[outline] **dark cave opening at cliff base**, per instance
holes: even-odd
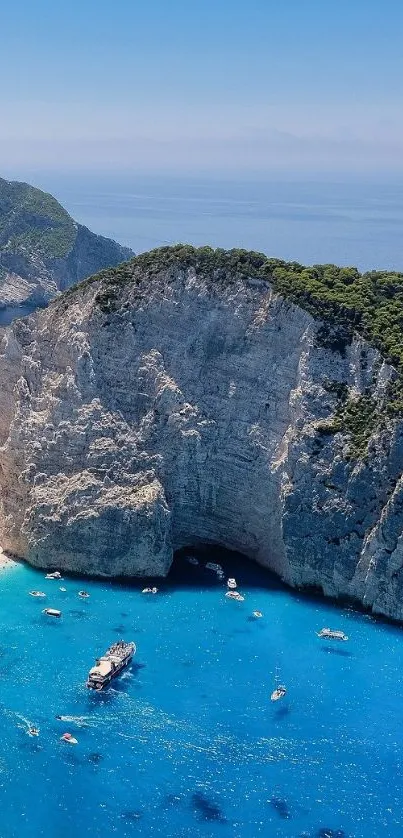
[[[274,595],[279,594],[286,595],[295,600],[303,600],[315,607],[334,608],[334,613],[347,610],[359,618],[364,612],[374,621],[385,622],[385,617],[373,613],[358,602],[345,597],[337,599],[326,597],[321,589],[316,587],[294,588],[286,584],[272,571],[244,555],[215,544],[200,544],[182,548],[176,552],[168,576],[163,580],[156,578],[148,582],[159,588],[160,593],[188,588],[209,589],[215,588],[227,591],[226,581],[230,578],[235,578],[238,590],[242,593],[247,590],[262,589],[269,591]],[[205,567],[208,562],[222,566],[224,576],[220,579],[215,571]],[[190,560],[196,559],[198,564],[193,564]]]
[[[325,598],[321,589],[312,588],[300,589],[292,588],[284,582],[271,570],[261,565],[246,555],[226,548],[214,543],[187,546],[176,551],[168,576],[163,580],[159,577],[146,581],[157,586],[162,593],[164,589],[203,588],[220,588],[227,589],[226,583],[228,578],[235,578],[238,590],[260,588],[273,593],[280,592],[295,597],[305,597],[323,601]],[[220,565],[224,575],[221,580],[215,572],[205,566],[210,563]],[[193,559],[197,559],[197,564],[192,563]]]
[[[235,578],[240,589],[244,586],[248,588],[264,588],[270,590],[291,590],[272,571],[263,567],[246,556],[215,544],[203,544],[182,548],[175,553],[173,562],[166,581],[169,586],[180,587],[219,587],[225,585],[228,578]],[[214,570],[205,567],[209,563],[221,565],[224,575],[224,579],[220,580]],[[197,560],[198,564],[191,563],[193,559]]]

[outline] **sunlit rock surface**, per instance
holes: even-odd
[[[176,548],[213,542],[240,552],[275,571],[291,585],[320,587],[327,595],[352,595],[378,612],[403,619],[402,481],[403,441],[401,424],[390,423],[371,437],[366,460],[352,455],[347,433],[321,433],[321,426],[335,414],[337,399],[328,382],[345,383],[354,396],[368,391],[377,399],[393,373],[363,340],[356,339],[341,353],[319,345],[320,322],[275,294],[268,282],[233,274],[219,280],[188,265],[148,272],[135,265],[132,271],[112,287],[102,278],[82,285],[27,320],[14,322],[2,339],[0,362],[0,466],[0,541],[5,549],[37,565],[103,575],[166,575]]]

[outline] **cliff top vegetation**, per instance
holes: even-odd
[[[34,251],[46,258],[66,257],[74,245],[78,227],[68,213],[53,196],[25,183],[11,182],[0,178],[0,248],[4,251],[23,254],[28,253],[30,257]]]
[[[338,327],[336,342],[328,344],[335,349],[351,341],[354,332],[365,338],[391,364],[403,375],[403,272],[374,271],[360,273],[356,267],[340,267],[332,264],[305,266],[298,263],[269,258],[261,253],[239,249],[227,250],[206,247],[198,248],[179,244],[171,247],[162,247],[137,256],[128,262],[90,278],[85,284],[102,279],[102,289],[97,296],[100,306],[108,309],[108,302],[115,298],[121,285],[132,281],[138,283],[142,276],[146,281],[162,272],[192,267],[203,275],[210,275],[213,282],[230,281],[238,276],[255,278],[270,282],[275,291],[288,300],[306,310],[316,318]]]

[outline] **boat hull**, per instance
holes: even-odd
[[[86,682],[87,688],[97,691],[101,691],[107,687],[108,687],[112,680],[113,680],[121,674],[123,670],[127,668],[130,664],[134,655],[134,651],[128,655],[120,662],[116,665],[113,671],[102,679],[102,681],[98,680],[93,680],[89,677]]]

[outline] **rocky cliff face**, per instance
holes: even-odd
[[[268,280],[231,270],[215,272],[177,260],[168,266],[135,260],[118,274],[84,283],[25,321],[16,321],[3,336],[0,359],[0,544],[37,566],[51,566],[102,575],[166,575],[176,548],[212,542],[238,551],[272,569],[293,586],[315,585],[331,596],[350,595],[381,613],[403,620],[403,480],[403,425],[398,421],[367,419],[364,457],[347,417],[352,405],[365,412],[371,398],[377,418],[393,373],[373,348],[357,337],[340,351],[323,345],[323,323],[276,294]]]
[[[86,228],[76,223],[53,197],[25,183],[10,182],[0,178],[0,308],[23,306],[43,306],[61,291],[101,269],[114,266],[134,255],[132,251],[107,238],[93,234]]]

